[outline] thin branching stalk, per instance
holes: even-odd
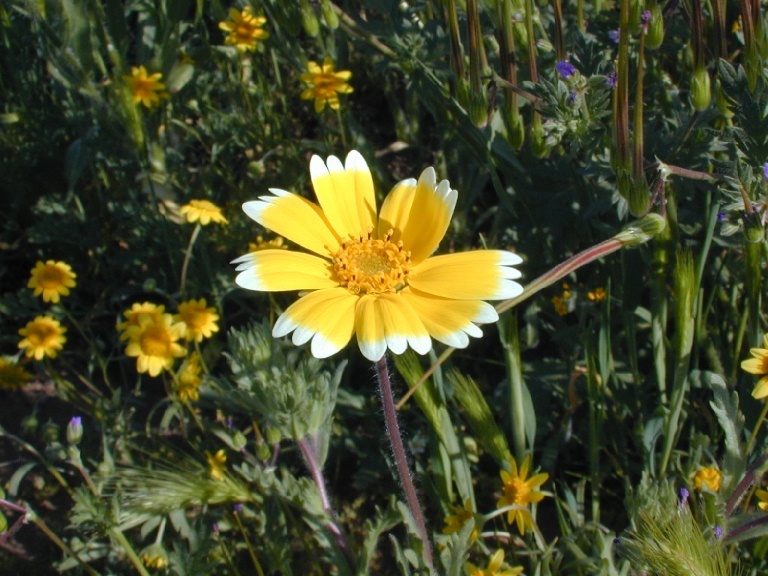
[[[195,227],[189,241],[185,254],[182,266],[180,282],[180,291],[183,295],[185,289],[188,267],[193,247],[201,230],[201,226],[199,222]]]

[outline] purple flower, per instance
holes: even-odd
[[[721,540],[723,535],[723,530],[721,526],[720,525],[716,525],[714,531],[714,535],[716,540]]]
[[[578,92],[574,90],[569,91],[569,95],[568,99],[570,103],[576,103],[578,95]]]
[[[82,438],[83,434],[82,418],[78,416],[71,418],[68,424],[66,432],[67,440],[70,445],[75,445],[79,443]]]
[[[618,29],[614,30],[609,31],[609,38],[614,42],[618,44],[620,39],[620,32]]]
[[[763,168],[763,173],[766,180],[768,180],[768,162],[765,162]]]
[[[235,513],[239,513],[242,512],[243,508],[243,504],[241,503],[235,503],[233,506],[233,510]]]
[[[690,495],[690,491],[685,488],[681,488],[679,492],[678,503],[679,509],[683,509],[687,504],[688,499]]]
[[[571,77],[575,74],[576,70],[574,66],[569,62],[565,60],[557,62],[555,66],[556,69],[561,76],[566,79]]]
[[[647,25],[652,19],[653,18],[652,14],[650,10],[644,10],[641,14],[641,22],[643,25]]]
[[[616,73],[615,71],[608,74],[605,81],[607,86],[611,88],[615,88],[617,85],[618,81],[617,72]]]

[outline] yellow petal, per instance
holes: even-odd
[[[409,346],[421,355],[426,354],[432,347],[430,335],[415,309],[399,294],[389,293],[374,295],[368,295],[361,298],[356,309],[356,326],[359,346],[365,357],[373,361],[379,360],[387,348],[396,354],[402,354]]]
[[[243,209],[246,214],[261,225],[313,252],[325,256],[335,253],[339,247],[339,238],[334,232],[319,206],[295,194],[279,189],[269,189],[275,196],[262,196],[259,200],[243,203]]]
[[[765,363],[761,355],[754,358],[747,359],[741,362],[741,366],[742,370],[752,374],[761,374],[765,372],[764,365]],[[753,351],[756,349],[752,349]]]
[[[402,182],[392,190],[398,192],[397,196],[391,201],[393,204],[403,202],[402,206],[392,205],[385,214],[383,209],[379,227],[379,235],[391,228],[395,230],[393,237],[394,243],[402,239],[405,249],[410,250],[412,262],[417,265],[433,253],[444,236],[456,205],[457,192],[451,189],[448,180],[443,180],[437,186],[434,168],[426,168],[415,185],[412,180]],[[414,187],[411,191],[397,190],[404,187]]]
[[[329,261],[310,254],[276,249],[268,249],[247,254],[233,261],[238,265],[236,270],[241,272],[236,278],[236,283],[246,289],[262,291],[313,290],[337,287],[339,282],[332,278],[331,265]]]
[[[326,217],[334,230],[340,238],[358,237],[361,233],[365,234],[374,224],[376,208],[372,176],[366,162],[358,152],[353,150],[348,155],[344,166],[336,156],[330,156],[325,164],[319,156],[313,156],[310,162],[310,173],[316,195]]]
[[[411,178],[402,181],[395,185],[383,202],[380,213],[378,223],[378,237],[382,239],[390,229],[396,230],[393,236],[395,242],[400,239],[402,230],[398,227],[407,223],[410,214],[417,183],[415,179]]]
[[[479,300],[454,300],[419,292],[411,288],[401,291],[400,296],[411,304],[431,336],[435,339],[449,346],[457,348],[465,348],[469,342],[469,336],[482,337],[482,331],[474,323],[490,323],[498,320],[498,316],[494,308],[487,303]]]
[[[294,331],[292,341],[299,346],[312,339],[311,354],[317,358],[325,358],[337,352],[349,343],[354,331],[355,305],[359,298],[343,288],[332,288],[309,293],[298,300],[286,309],[276,322],[272,332],[274,337],[282,337]]]
[[[762,399],[768,396],[768,376],[763,376],[758,382],[752,392],[752,396],[756,399]]]
[[[413,269],[409,278],[409,283],[412,287],[424,292],[454,299],[470,299],[499,300],[512,298],[522,293],[522,286],[510,279],[521,277],[520,272],[510,266],[521,263],[521,258],[511,252],[496,250],[483,250],[450,254],[432,257],[424,261]]]

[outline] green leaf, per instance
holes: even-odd
[[[737,392],[729,391],[723,378],[713,372],[700,372],[701,383],[713,390],[714,399],[709,403],[725,435],[725,444],[726,450],[723,463],[723,469],[724,475],[722,488],[725,494],[729,494],[744,472],[745,468],[745,462],[741,447],[741,437],[744,424],[744,416],[739,407],[739,401]]]

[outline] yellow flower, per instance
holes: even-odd
[[[268,20],[264,17],[253,15],[251,7],[247,6],[241,12],[234,8],[229,8],[229,20],[223,21],[219,23],[219,29],[229,33],[225,40],[225,44],[230,45],[234,45],[240,52],[251,51],[255,51],[257,45],[257,41],[263,41],[269,37],[269,33],[261,28]]]
[[[300,290],[306,293],[283,312],[272,329],[274,338],[293,333],[293,343],[299,346],[311,340],[311,353],[318,358],[328,357],[347,345],[355,333],[362,355],[374,362],[382,358],[387,349],[399,355],[409,346],[421,355],[431,350],[433,338],[455,348],[466,348],[470,337],[483,335],[476,323],[495,322],[498,317],[494,308],[484,300],[509,299],[521,293],[523,288],[511,279],[520,278],[520,272],[510,266],[521,263],[520,257],[508,251],[488,250],[432,256],[448,227],[458,195],[445,180],[437,184],[434,168],[427,168],[417,181],[411,178],[396,185],[384,202],[377,220],[375,195],[371,173],[361,155],[353,150],[347,157],[345,166],[332,155],[325,164],[317,155],[310,160],[311,180],[320,205],[283,190],[271,189],[272,194],[244,204],[243,209],[253,220],[316,254],[282,250],[261,250],[238,258],[237,284],[247,289],[262,291]]]
[[[522,573],[523,568],[519,566],[514,568],[502,570],[505,555],[503,550],[498,549],[491,558],[486,569],[482,569],[477,567],[471,563],[466,563],[466,570],[469,576],[516,576]]]
[[[755,494],[759,501],[758,506],[761,510],[768,511],[768,491],[760,489],[755,490]]]
[[[66,341],[64,335],[66,328],[61,327],[59,321],[49,316],[38,316],[32,321],[28,322],[25,328],[20,329],[19,334],[25,338],[19,342],[18,347],[24,349],[26,357],[33,357],[37,360],[41,360],[45,357],[55,358],[63,346]]]
[[[175,389],[181,402],[195,401],[199,401],[199,394],[198,389],[202,383],[202,379],[200,376],[201,369],[199,353],[194,352],[183,366],[179,374],[175,385]]]
[[[548,473],[540,473],[526,480],[531,462],[530,454],[524,460],[519,470],[514,459],[510,459],[510,472],[502,470],[500,474],[503,484],[502,488],[503,494],[497,503],[497,507],[516,506],[521,507],[507,511],[507,519],[508,523],[516,522],[518,529],[521,534],[525,533],[526,528],[533,528],[532,514],[526,509],[529,503],[537,503],[544,498],[544,494],[536,489],[548,479]]]
[[[213,455],[206,453],[206,456],[210,471],[211,477],[216,480],[223,480],[226,469],[225,465],[227,458],[224,450],[220,449]]]
[[[605,299],[606,295],[605,291],[601,286],[595,290],[587,293],[587,297],[590,301],[595,302],[600,302]]]
[[[0,357],[0,388],[8,390],[20,390],[33,376],[24,370],[21,366],[17,365],[15,361]]]
[[[307,100],[315,99],[314,108],[317,113],[322,112],[326,104],[333,110],[338,110],[341,105],[337,94],[347,94],[353,92],[353,88],[347,83],[351,77],[351,71],[334,71],[334,61],[329,57],[325,57],[322,67],[312,60],[307,63],[307,72],[301,75],[301,80],[310,86],[301,93],[301,98]]]
[[[167,554],[160,544],[155,543],[142,550],[140,554],[140,558],[143,564],[148,568],[160,570],[164,568],[168,565],[168,558]]]
[[[75,280],[76,276],[69,265],[60,261],[58,262],[51,260],[44,262],[38,261],[30,273],[31,277],[26,287],[34,289],[34,296],[42,295],[44,302],[51,302],[55,304],[60,301],[60,296],[66,296],[70,293],[69,289],[76,286]]]
[[[717,492],[721,489],[722,474],[719,470],[713,467],[705,467],[699,469],[693,477],[695,489],[702,490],[706,489],[712,492]]]
[[[130,310],[124,311],[125,321],[117,325],[117,329],[123,332],[120,338],[122,340],[128,340],[127,329],[132,326],[139,326],[139,318],[143,315],[149,315],[154,321],[158,321],[164,313],[165,309],[164,305],[159,305],[149,302],[134,303]]]
[[[289,247],[284,244],[284,238],[278,236],[270,240],[266,240],[260,235],[258,235],[255,242],[247,244],[249,252],[255,252],[260,250],[273,249],[286,249]]]
[[[563,299],[563,298],[556,296],[551,299],[554,308],[558,315],[563,316],[568,313],[568,309]]]
[[[454,514],[446,516],[444,519],[446,525],[441,532],[444,534],[458,533],[461,529],[474,515],[470,498],[463,502],[463,507],[450,506]],[[479,535],[479,526],[476,524],[470,536],[470,540],[475,540]]]
[[[757,399],[765,398],[768,394],[768,334],[765,334],[763,340],[764,348],[752,348],[750,352],[754,358],[747,359],[741,362],[741,368],[746,372],[757,375],[762,375],[752,392],[752,396]]]
[[[132,94],[134,103],[142,103],[146,108],[151,108],[159,104],[161,99],[169,97],[168,93],[164,91],[165,87],[161,81],[162,75],[160,72],[149,75],[144,66],[132,67],[131,76],[125,76],[124,79]]]
[[[174,316],[174,320],[183,323],[185,327],[184,338],[190,341],[200,342],[205,338],[211,337],[213,333],[218,331],[219,328],[216,322],[220,317],[216,312],[216,308],[206,308],[207,303],[205,298],[198,300],[191,300],[181,303],[178,308],[179,313]]]
[[[197,221],[203,226],[207,225],[212,221],[216,223],[227,224],[228,220],[224,217],[220,208],[211,202],[206,200],[192,200],[188,203],[180,208],[180,214],[185,217],[188,222],[193,223]]]
[[[129,326],[124,333],[129,342],[125,350],[126,356],[137,357],[137,372],[142,373],[148,372],[150,376],[156,376],[164,370],[170,370],[173,365],[174,359],[185,355],[186,350],[176,342],[181,338],[184,331],[184,325],[180,323],[174,324],[170,314],[161,314],[157,318],[150,314],[141,314],[138,319],[138,325]]]

